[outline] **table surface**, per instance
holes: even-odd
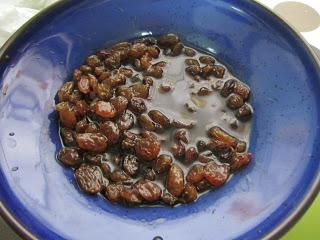
[[[320,1],[316,0],[296,0],[295,2],[291,1],[277,0],[260,0],[258,1],[272,9],[285,19],[300,32],[313,47],[320,58],[320,14]],[[7,0],[7,1],[0,3],[0,32],[2,32],[2,36],[0,36],[0,45],[24,22],[43,8],[57,0]],[[305,214],[299,221],[286,235],[282,237],[282,240],[318,239],[320,239],[320,229],[319,225],[320,221],[320,194]],[[0,217],[0,239],[15,240],[20,240],[20,239]],[[15,12],[19,12],[19,17],[13,20],[10,16]],[[10,27],[8,27],[7,21],[10,21]]]

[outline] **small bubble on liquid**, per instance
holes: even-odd
[[[163,238],[159,236],[157,236],[152,239],[154,240],[163,240]]]
[[[16,134],[14,132],[10,132],[9,135],[10,136],[14,136]]]
[[[20,167],[12,167],[11,171],[17,171],[19,168]]]

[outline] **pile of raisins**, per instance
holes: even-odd
[[[195,81],[206,80],[211,76],[222,78],[225,71],[224,67],[215,64],[215,59],[210,56],[202,56],[197,60],[190,57],[196,56],[193,49],[185,47],[178,36],[174,34],[167,34],[157,39],[150,37],[139,39],[133,42],[122,42],[101,50],[87,58],[85,64],[74,70],[72,81],[66,82],[58,92],[58,103],[56,107],[60,122],[60,135],[64,145],[56,158],[63,164],[74,169],[76,181],[81,190],[89,194],[102,194],[110,201],[127,205],[156,204],[163,203],[171,206],[181,203],[189,203],[195,201],[200,193],[223,185],[232,173],[249,163],[253,157],[247,151],[246,143],[232,136],[218,126],[211,127],[208,131],[208,138],[198,141],[194,146],[190,144],[190,128],[193,128],[195,123],[187,123],[173,118],[156,109],[150,107],[151,100],[150,91],[156,81],[161,81],[166,63],[165,61],[151,63],[162,54],[173,57],[183,54],[188,57],[185,62],[187,66],[186,71]],[[227,80],[220,91],[222,96],[227,97],[227,105],[236,111],[237,118],[243,121],[250,119],[252,112],[251,106],[245,102],[249,97],[250,89],[239,80]],[[167,131],[174,132],[173,139],[162,139],[161,134]],[[163,141],[170,142],[170,152],[163,151],[162,146]],[[206,95],[204,89],[200,94]],[[206,65],[200,68],[200,63]]]

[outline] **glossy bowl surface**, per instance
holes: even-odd
[[[303,211],[314,197],[319,187],[320,156],[319,147],[319,113],[320,109],[319,66],[306,44],[282,21],[260,5],[248,0],[175,0],[142,0],[138,1],[124,0],[70,0],[56,4],[32,20],[9,41],[2,50],[0,70],[1,78],[0,115],[0,195],[2,215],[26,238],[37,237],[41,239],[153,239],[156,235],[165,239],[258,239],[264,236],[277,236],[287,228]],[[115,42],[152,34],[156,35],[169,32],[178,32],[185,42],[212,52],[238,77],[249,84],[252,89],[252,102],[255,112],[250,149],[254,155],[254,162],[234,177],[223,187],[200,198],[196,203],[172,208],[126,208],[112,204],[100,197],[84,195],[74,183],[72,170],[63,167],[55,161],[55,154],[61,148],[57,128],[57,117],[54,111],[54,100],[57,90],[71,75],[74,68],[81,64],[84,58],[97,49]]]

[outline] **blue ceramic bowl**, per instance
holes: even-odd
[[[309,48],[291,28],[268,10],[251,0],[208,0],[198,1],[142,0],[138,1],[122,0],[86,0],[82,1],[72,0],[57,3],[36,17],[11,38],[1,51],[0,138],[0,185],[1,213],[24,238],[57,239],[153,239],[156,235],[165,239],[259,239],[263,237],[276,237],[283,233],[304,211],[318,192],[320,179],[319,142],[320,138],[319,125],[320,77],[319,66]],[[104,46],[119,41],[151,34],[158,34],[177,31],[185,42],[211,52],[231,69],[233,73],[252,87],[252,102],[255,109],[255,115],[250,149],[254,155],[254,162],[234,177],[227,185],[202,197],[195,203],[174,208],[126,208],[112,204],[99,197],[85,195],[76,187],[72,171],[61,166],[55,161],[55,154],[61,148],[57,128],[57,117],[54,111],[54,99],[58,88],[71,76],[72,70],[80,64],[87,55]]]

